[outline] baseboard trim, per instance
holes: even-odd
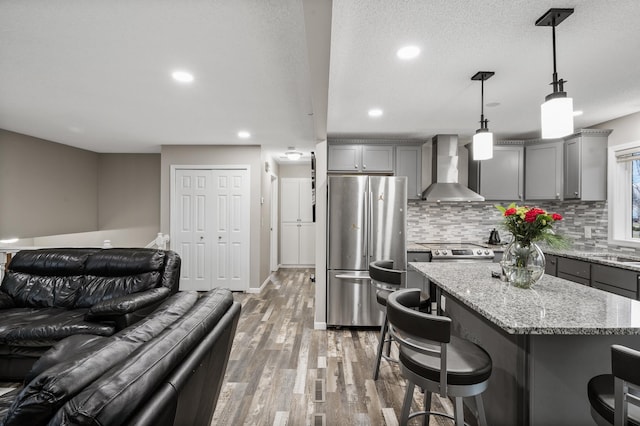
[[[326,322],[314,322],[314,329],[317,330],[325,330],[327,329],[327,325]]]
[[[267,284],[271,281],[272,275],[271,273],[265,280],[259,288],[249,288],[246,292],[246,293],[253,294],[260,294]]]

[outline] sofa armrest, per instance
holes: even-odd
[[[171,289],[164,287],[160,287],[145,291],[126,295],[97,303],[91,307],[86,316],[86,320],[109,320],[119,316],[125,315],[148,307],[156,305],[171,295]]]

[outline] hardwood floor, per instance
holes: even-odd
[[[405,389],[405,382],[397,365],[382,361],[379,380],[372,380],[379,330],[374,329],[341,329],[313,330],[315,284],[310,281],[311,269],[280,269],[260,294],[234,294],[235,299],[242,303],[242,311],[223,385],[212,424],[219,425],[397,425]],[[444,401],[446,408],[442,408],[442,401],[434,395],[433,410],[453,412],[449,400]],[[450,421],[432,416],[430,425],[451,425]],[[414,395],[414,410],[421,405],[422,393],[417,389]],[[422,424],[422,417],[412,420],[410,424]]]

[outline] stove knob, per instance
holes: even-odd
[[[448,253],[448,251],[447,250],[443,250],[442,253],[443,255],[447,255]]]
[[[491,253],[487,250],[485,250],[484,253],[485,255],[489,255]]]
[[[477,250],[476,254],[479,255],[483,254],[482,253],[482,250],[478,249],[480,250]]]
[[[439,251],[440,250],[435,250],[433,254],[437,256],[438,255],[440,254]]]

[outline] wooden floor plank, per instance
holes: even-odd
[[[397,364],[382,360],[378,381],[372,379],[379,334],[379,328],[313,330],[315,284],[309,279],[314,269],[292,268],[276,272],[260,294],[248,294],[234,293],[234,298],[242,303],[242,311],[222,389],[211,425],[309,425],[313,426],[350,425],[397,425],[405,390],[405,381]],[[433,409],[452,413],[450,401],[434,396]],[[413,410],[421,409],[423,394],[417,389],[414,393]],[[429,425],[450,425],[450,421],[432,417]],[[319,379],[324,393],[324,402],[316,401]],[[422,425],[422,418],[411,420],[410,425]],[[391,354],[397,357],[397,350],[394,346]]]

